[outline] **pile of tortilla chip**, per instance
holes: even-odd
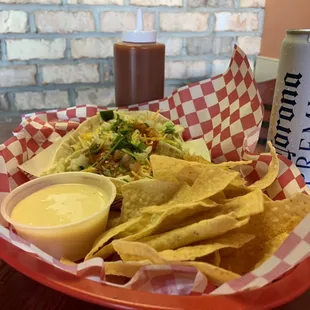
[[[218,164],[211,163],[199,157],[189,157],[183,160],[157,155],[150,156],[154,178],[135,181],[122,186],[123,201],[120,210],[114,210],[110,212],[107,230],[97,239],[85,260],[100,256],[105,260],[106,274],[116,276],[130,278],[143,266],[152,264],[157,265],[178,265],[193,266],[200,270],[215,286],[237,278],[254,269],[270,257],[280,246],[290,233],[310,211],[310,196],[299,192],[287,200],[273,201],[263,192],[278,178],[279,164],[274,148],[269,144],[272,159],[267,173],[262,179],[251,185],[247,185],[240,172],[242,166],[251,164],[250,161],[229,162]]]

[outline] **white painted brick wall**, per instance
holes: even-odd
[[[265,2],[267,1],[263,0],[240,0],[240,7],[261,7],[261,8],[265,7]]]
[[[158,42],[165,44],[165,50],[166,56],[177,56],[181,55],[183,46],[183,39],[181,38],[174,38],[169,37],[167,38],[160,38],[159,37]]]
[[[61,38],[56,39],[48,40],[43,39],[39,40],[35,39],[21,39],[6,40],[7,56],[8,60],[19,60],[42,59],[59,59],[64,58],[65,48],[66,50],[66,44],[65,39]]]
[[[22,11],[0,11],[0,33],[23,33],[27,31],[27,13]]]
[[[219,60],[214,60],[212,64],[212,76],[216,76],[217,75],[225,72],[228,68],[230,61],[229,59],[217,59]]]
[[[88,104],[92,104],[100,106],[108,106],[113,105],[115,101],[114,94],[114,88],[110,87],[111,88],[95,88],[82,90],[77,90],[77,94],[76,103],[77,105]]]
[[[101,31],[106,32],[118,32],[128,30],[134,30],[136,27],[136,16],[134,12],[117,12],[111,11],[113,12],[103,12],[101,15]],[[154,29],[155,23],[155,15],[152,13],[145,13],[143,17],[144,27],[146,30],[150,29]]]
[[[261,46],[261,37],[249,36],[241,36],[243,37],[238,37],[237,43],[240,48],[248,55],[255,55],[259,54]]]
[[[71,49],[72,57],[76,59],[77,58],[100,58],[113,57],[113,46],[116,41],[116,39],[112,38],[87,38],[85,39],[76,39],[71,41]]]
[[[208,23],[209,13],[197,13],[187,12],[185,13],[160,13],[160,29],[163,31],[179,32],[186,31],[197,32],[208,31]]]
[[[215,13],[216,22],[215,25],[215,31],[257,31],[258,29],[259,24],[258,15],[257,13],[250,13],[246,12],[238,13],[224,12],[220,12],[222,13]]]
[[[95,83],[99,82],[98,65],[92,64],[85,64],[81,64],[73,65],[46,65],[42,67],[42,74],[43,84],[61,84],[82,83]]]
[[[252,66],[260,50],[265,0],[174,0],[67,0],[65,6],[61,0],[0,0],[6,7],[0,13],[0,111],[8,111],[65,107],[70,105],[91,103],[101,105],[114,105],[113,44],[121,39],[121,30],[134,30],[136,26],[135,11],[137,6],[144,6],[144,28],[158,30],[158,42],[163,42],[166,46],[166,94],[190,81],[196,81],[225,71],[230,59],[234,44],[238,44],[250,57]]]
[[[207,65],[206,61],[169,61],[166,63],[165,74],[166,78],[169,79],[178,79],[199,78],[206,78],[207,72]]]
[[[90,12],[61,12],[45,11],[35,12],[35,21],[38,31],[42,33],[61,33],[84,32],[90,32],[95,30],[95,26],[93,17]]]
[[[183,5],[183,0],[132,0],[129,2],[133,5],[142,6],[162,6],[175,7],[173,6],[182,7]]]
[[[1,0],[2,3],[13,4],[60,4],[61,2],[61,0]]]
[[[22,66],[0,67],[0,87],[8,87],[21,86],[34,85],[36,82],[35,75],[36,77],[36,66],[32,65],[30,66]]]
[[[124,4],[124,0],[68,0],[68,4],[79,4],[96,5],[122,5]]]
[[[189,7],[197,8],[206,6],[211,8],[215,8],[219,7],[224,8],[233,8],[234,6],[234,0],[193,0],[187,0],[187,3]]]
[[[59,91],[55,91],[35,92],[24,92],[15,94],[15,104],[18,110],[41,109],[60,108],[64,108],[69,107],[68,94],[66,91]]]

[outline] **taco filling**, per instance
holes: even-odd
[[[182,147],[183,141],[181,137],[184,128],[169,121],[165,122],[158,122],[154,119],[138,118],[130,118],[124,113],[116,111],[101,111],[98,117],[100,117],[100,125],[87,131],[81,132],[74,141],[70,141],[69,150],[72,155],[68,157],[58,160],[52,170],[45,173],[46,174],[55,172],[72,171],[85,171],[100,174],[114,178],[121,178],[127,180],[152,177],[152,173],[149,158],[150,155],[155,153],[180,158],[184,157]]]

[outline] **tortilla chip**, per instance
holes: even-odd
[[[212,196],[223,190],[230,184],[232,180],[236,178],[239,173],[234,171],[229,171],[222,169],[207,168],[202,170],[200,174],[193,184],[190,190],[191,191],[192,201],[198,201],[203,200]]]
[[[254,189],[244,186],[238,186],[234,184],[233,185],[233,182],[229,184],[223,191],[224,194],[227,199],[231,199],[240,196],[242,196],[252,191]]]
[[[214,252],[214,262],[213,264],[218,267],[220,266],[221,258],[219,251],[220,250],[218,250]]]
[[[267,194],[263,194],[264,198],[264,201],[267,202],[272,202],[273,201]]]
[[[209,240],[201,242],[197,244],[190,246],[180,248],[176,250],[166,250],[158,253],[161,257],[168,261],[189,261],[194,260],[197,258],[205,256],[218,251],[219,249],[226,248],[240,248],[246,243],[252,240],[256,236],[234,232],[229,232],[223,236]]]
[[[233,168],[238,166],[247,165],[251,164],[253,162],[250,160],[246,160],[248,161],[230,161],[217,164],[216,166],[220,168],[226,167],[227,168]]]
[[[217,206],[217,203],[214,202],[210,200],[207,200],[207,202],[201,201],[191,203],[178,203],[174,204],[172,203],[166,204],[159,206],[154,206],[143,208],[140,210],[141,214],[146,214],[144,213],[151,214],[161,214],[167,211],[171,212],[175,214],[185,209],[189,210],[192,209],[197,208],[197,213],[204,211],[208,208],[211,208]],[[190,216],[189,213],[188,216]]]
[[[201,168],[200,166],[196,166],[192,165],[190,166],[185,166],[184,169],[183,167],[179,173],[178,172],[177,178],[179,181],[184,182],[190,186],[192,186],[195,181],[198,177],[201,172]]]
[[[123,185],[127,184],[128,183],[123,180],[118,178],[109,178],[115,186],[116,188],[116,192],[117,194],[116,199],[118,199],[122,197],[122,191],[121,189]]]
[[[117,241],[113,242],[114,247],[115,246],[118,253],[121,257],[128,255],[135,257],[143,261],[142,263],[146,261],[167,263],[164,259],[160,257],[158,253],[147,245],[137,242],[126,242]],[[174,262],[174,266],[175,265],[184,266],[191,266],[195,267],[199,270],[212,282],[216,285],[220,285],[228,281],[239,278],[240,276],[231,272],[209,264],[202,262]],[[173,262],[170,262],[171,265]]]
[[[116,237],[126,237],[129,235],[136,240],[139,233],[138,239],[156,233],[156,234],[168,231],[177,228],[182,227],[186,225],[186,220],[193,215],[196,215],[204,211],[209,208],[215,205],[208,205],[203,202],[198,202],[191,204],[177,205],[165,210],[159,213],[153,212],[148,213],[143,213],[140,221],[126,230],[125,233],[121,233]],[[155,208],[159,208],[162,206],[156,206],[141,209],[141,211]]]
[[[123,261],[105,262],[104,267],[105,265],[105,274],[107,275],[124,276],[122,277],[132,278],[135,274],[140,268],[151,264],[151,262],[147,261],[143,260],[145,261],[124,262]]]
[[[165,259],[160,256],[158,252],[149,246],[145,244],[138,242],[131,242],[119,240],[117,240],[112,242],[112,245],[123,261],[130,261],[149,260],[151,263],[156,264],[166,264],[167,262]]]
[[[90,257],[86,256],[85,260],[89,259],[93,257],[99,257],[103,259],[105,259],[110,256],[114,253],[115,253],[114,249],[111,243],[105,245],[101,248],[99,249],[101,250],[93,254],[94,255]]]
[[[200,156],[195,156],[187,154],[185,155],[184,156],[184,160],[192,162],[196,162],[201,164],[213,166],[221,168],[225,167],[228,168],[233,168],[238,166],[247,165],[251,164],[252,162],[251,160],[241,161],[230,161],[217,164],[214,164]]]
[[[199,155],[187,154],[185,154],[183,158],[186,161],[195,162],[206,165],[216,165],[210,162],[210,161]]]
[[[150,161],[153,173],[154,178],[156,179],[160,179],[175,182],[177,181],[177,177],[181,170],[185,167],[196,164],[194,163],[190,163],[184,160],[176,159],[171,157],[156,155],[155,154],[150,156]]]
[[[138,239],[149,235],[153,233],[154,229],[156,229],[157,225],[161,222],[160,218],[161,214],[151,214],[145,213],[147,214],[143,214],[139,217],[140,219],[138,222],[127,229],[121,232],[116,236],[115,235],[114,239],[120,239],[129,237],[133,239],[129,239],[133,241],[134,241]]]
[[[268,243],[279,235],[291,233],[294,229],[310,211],[310,196],[302,193],[297,193],[290,198],[282,200],[269,202],[264,202],[264,212],[251,217],[249,223],[239,229],[239,232],[255,235],[257,237],[241,248],[232,253],[230,250],[221,250],[221,255],[222,259],[221,263],[221,267],[228,269],[239,274],[244,274],[252,270],[258,262],[260,262],[268,251]]]
[[[108,230],[118,225],[119,225],[120,221],[120,212],[116,211],[110,211],[109,214],[107,225],[107,230]]]
[[[94,257],[100,257],[100,252],[102,247],[110,240],[121,232],[127,229],[131,226],[139,222],[140,218],[136,218],[129,221],[114,227],[106,231],[101,235],[98,237],[94,243],[93,247],[90,252],[86,255],[85,260],[87,260]]]
[[[275,149],[269,140],[267,143],[270,149],[270,154],[271,152],[272,159],[268,167],[268,170],[265,176],[250,186],[251,187],[259,188],[263,190],[270,186],[276,179],[279,173],[279,161],[278,156]]]
[[[273,256],[278,249],[283,243],[287,238],[289,235],[290,234],[285,232],[268,241],[264,244],[263,251],[263,257],[259,260],[261,261],[257,262],[254,268],[255,269],[265,262],[266,261],[272,256]]]
[[[257,238],[263,241],[268,241],[282,233],[287,232],[291,232],[302,220],[310,211],[310,196],[302,193],[295,193],[292,197],[282,200],[269,202],[265,202],[264,206],[265,210],[263,213],[253,216],[247,226],[242,229],[245,231],[254,231]]]
[[[204,210],[206,207],[200,204],[196,204],[194,205],[189,205],[178,210],[176,209],[170,209],[158,216],[153,217],[147,214],[138,218],[136,222],[126,228],[117,230],[117,227],[124,225],[126,222],[114,228],[114,232],[112,238],[127,241],[139,241],[150,238],[151,239],[162,236],[158,242],[165,242],[165,234],[174,238],[178,234],[178,230],[188,229],[187,224],[188,226],[188,217],[194,214],[191,225],[197,225],[197,215],[198,211]],[[233,219],[231,215],[225,215],[223,219],[214,218],[214,226],[217,223],[224,226],[216,231],[217,228],[213,229],[213,221],[205,222],[202,221],[198,227],[202,232],[208,235],[206,237],[196,236],[193,242],[203,240],[208,238],[209,234],[211,239],[213,236],[217,236],[225,232],[245,224],[248,220],[240,221]],[[97,257],[106,258],[115,252],[111,244],[107,244],[106,237],[103,242],[107,245],[101,244],[98,251],[92,250],[90,254],[85,258]],[[195,226],[191,228],[196,234]],[[190,243],[186,243],[176,247],[179,247]],[[206,229],[203,229],[206,222]],[[115,233],[116,230],[119,233]]]
[[[136,223],[114,235],[114,239],[120,239],[126,241],[135,241],[140,239],[162,231],[166,231],[173,228],[181,226],[180,222],[185,218],[187,218],[190,212],[188,209],[184,209],[179,212],[178,217],[170,210],[162,214],[154,215],[148,214],[144,214],[140,217]],[[106,258],[114,253],[114,249],[111,244],[107,244],[99,249],[101,250],[94,253],[92,257],[97,257]],[[197,213],[194,205],[192,213]],[[123,223],[126,224],[127,222]]]
[[[216,204],[220,204],[226,201],[226,197],[224,191],[221,191],[216,194],[210,197],[208,200],[215,202]],[[203,201],[205,201],[204,199]]]
[[[238,187],[242,187],[240,186],[245,187],[247,183],[247,182],[242,176],[240,173],[231,183],[230,185],[231,185]]]
[[[65,258],[61,258],[60,261],[61,263],[69,266],[73,266],[78,265],[76,263],[72,261]]]
[[[253,215],[258,214],[264,211],[264,203],[263,194],[260,189],[256,189],[256,190],[249,193],[243,196],[239,196],[235,198],[229,200],[223,205],[217,208],[210,209],[205,212],[208,217],[214,217],[219,215],[224,214],[234,213],[235,218],[239,219],[244,217],[248,217]]]
[[[168,249],[175,249],[197,242],[208,239],[213,238],[222,234],[229,231],[242,226],[246,224],[249,220],[240,221],[236,220],[233,216],[229,215],[221,215],[214,218],[210,219],[203,220],[197,223],[192,224],[188,226],[177,228],[161,234],[148,237],[138,240],[147,244],[153,248],[158,251],[162,251]]]
[[[141,208],[154,205],[160,205],[168,202],[176,193],[179,190],[180,186],[179,184],[163,180],[147,179],[143,179],[137,181],[131,182],[123,186],[122,187],[123,202],[121,214],[121,221],[123,222],[127,221],[132,218],[139,216]]]
[[[216,205],[208,205],[202,202],[196,202],[198,203],[178,205],[167,210],[161,214],[157,221],[154,221],[154,228],[152,233],[160,233],[175,229],[176,228],[180,228],[186,226],[186,220],[192,216],[197,215],[215,206]]]
[[[193,261],[189,262],[183,262],[179,264],[186,266],[191,266],[195,267],[206,276],[209,281],[213,284],[217,286],[219,286],[227,282],[240,278],[240,275],[237,274],[219,267],[204,262],[200,262]]]

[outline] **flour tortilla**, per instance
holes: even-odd
[[[48,169],[47,168],[43,174],[50,174],[60,172],[58,170],[59,162],[69,163],[74,159],[79,157],[82,154],[87,152],[87,149],[77,150],[79,151],[74,150],[72,146],[79,141],[79,136],[85,133],[93,132],[104,123],[99,113],[83,122],[73,133],[64,139],[55,154],[54,157],[52,166]],[[163,124],[170,121],[170,120],[158,113],[147,111],[118,111],[119,114],[125,117],[129,120],[136,119],[143,121],[147,121],[151,127],[156,127],[156,124],[160,123]],[[157,152],[162,155],[171,156],[179,158],[183,157],[183,152],[177,148],[170,145],[162,141],[160,141]],[[180,142],[183,143],[184,142],[181,135],[179,135]]]

